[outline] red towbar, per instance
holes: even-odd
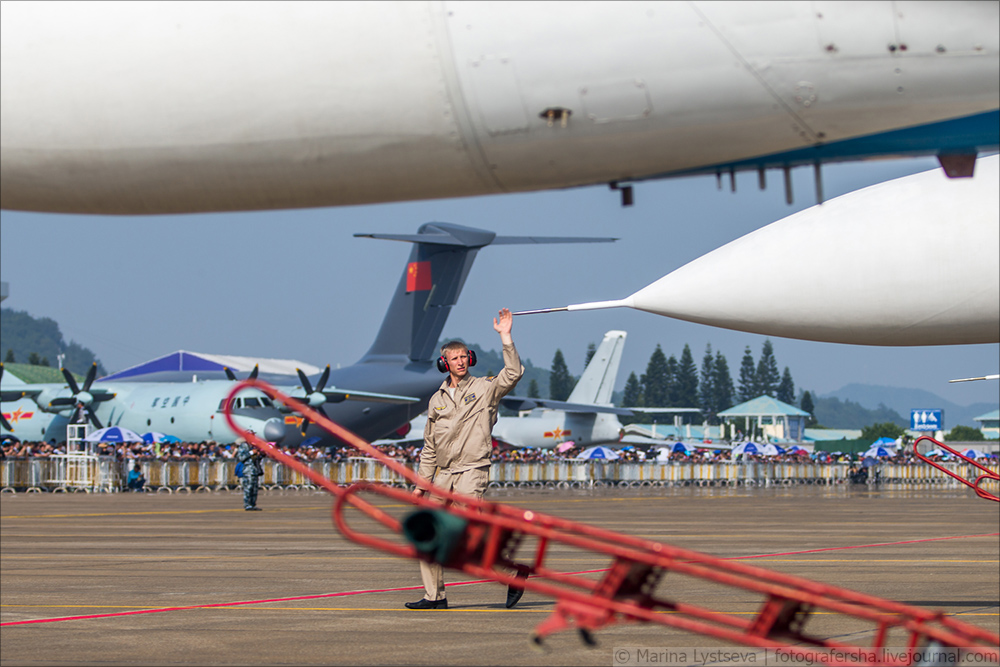
[[[657,624],[763,649],[771,649],[821,664],[886,666],[926,664],[928,652],[958,651],[995,664],[1000,656],[1000,636],[936,612],[789,575],[506,505],[458,495],[434,486],[406,466],[390,458],[353,433],[260,380],[246,380],[235,385],[226,404],[242,390],[253,387],[298,412],[328,432],[381,463],[426,493],[419,497],[403,489],[366,482],[340,486],[237,425],[227,407],[225,415],[230,427],[272,458],[296,470],[335,496],[332,520],[347,539],[402,557],[431,560],[475,577],[524,586],[525,590],[557,600],[554,612],[537,626],[532,639],[539,645],[548,634],[575,627],[586,642],[593,644],[592,632],[614,623],[637,622]],[[681,576],[749,592],[761,599],[755,617],[749,619],[680,601]],[[816,613],[847,615],[872,627],[871,645],[849,644],[806,629]],[[547,555],[556,547],[606,555],[610,562],[596,577],[558,570],[547,563]],[[348,504],[382,526],[380,535],[364,534],[350,526],[344,513]],[[415,511],[401,520],[359,496],[363,493],[413,507]],[[670,587],[657,586],[671,572]],[[515,579],[513,572],[528,573],[529,579]]]

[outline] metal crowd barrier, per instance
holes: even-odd
[[[742,463],[631,463],[569,460],[531,463],[517,462],[496,462],[491,468],[490,486],[496,488],[568,488],[678,486],[786,486],[804,484],[832,485],[847,483],[849,466],[844,464],[746,462]],[[110,457],[73,457],[65,455],[46,458],[24,459],[6,459],[0,462],[0,488],[4,492],[110,492],[123,490],[128,471],[135,461],[117,461]],[[146,480],[146,490],[161,493],[189,493],[231,490],[239,488],[233,460],[140,460],[140,468]],[[347,485],[357,481],[366,481],[398,486],[404,484],[401,477],[373,459],[358,457],[335,463],[327,461],[311,463],[310,467],[338,484]],[[881,483],[961,485],[943,472],[917,462],[910,464],[882,464]],[[264,474],[260,481],[263,490],[311,490],[316,488],[302,474],[272,460],[263,461]],[[943,467],[966,478],[978,474],[973,467],[964,463],[944,463]]]

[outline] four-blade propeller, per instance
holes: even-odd
[[[91,386],[96,377],[98,364],[94,363],[88,371],[82,389],[77,383],[72,374],[64,366],[60,369],[72,394],[68,397],[56,397],[49,402],[50,407],[75,407],[84,411],[87,419],[99,429],[104,427],[96,415],[93,404],[112,399],[114,394],[104,393],[91,393]]]
[[[328,417],[323,408],[323,404],[330,400],[323,392],[330,375],[330,365],[328,364],[324,370],[314,390],[308,378],[301,369],[296,369],[302,387],[305,392],[305,396],[301,398],[295,397],[297,401],[310,406],[325,417]],[[308,418],[303,417],[301,428],[301,432],[304,437],[310,422]]]

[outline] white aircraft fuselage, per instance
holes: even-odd
[[[3,3],[0,23],[0,206],[6,209],[102,214],[142,214],[332,206],[540,190],[734,169],[768,168],[895,154],[975,153],[996,146],[999,101],[998,3],[848,2],[756,2],[474,3],[468,2],[156,3]]]
[[[494,427],[493,434],[496,439],[513,444],[518,447],[535,447],[543,449],[550,449],[570,440],[577,446],[586,446],[617,442],[621,436],[622,425],[616,415],[605,413],[571,413],[559,410],[536,409],[522,417],[500,417]]]
[[[104,384],[101,388],[116,393],[114,398],[93,404],[94,412],[104,426],[119,426],[139,433],[158,432],[172,435],[186,442],[213,440],[220,443],[233,443],[238,435],[227,426],[221,405],[234,385],[230,381],[204,381],[190,383],[162,383],[116,382]],[[66,438],[66,425],[76,417],[76,408],[45,410],[41,407],[56,397],[69,397],[73,394],[64,384],[28,385],[45,389],[36,399],[24,398],[3,404],[5,417],[15,429],[10,432],[25,441],[56,439],[60,442]],[[260,434],[283,431],[285,418],[262,392],[247,389],[238,396],[239,403],[234,408],[234,418],[237,423]],[[17,386],[5,386],[5,389],[17,389]]]

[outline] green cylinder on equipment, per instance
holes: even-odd
[[[467,526],[467,521],[441,510],[416,510],[405,517],[402,524],[403,534],[419,553],[426,555],[435,563],[445,564],[462,540]]]

